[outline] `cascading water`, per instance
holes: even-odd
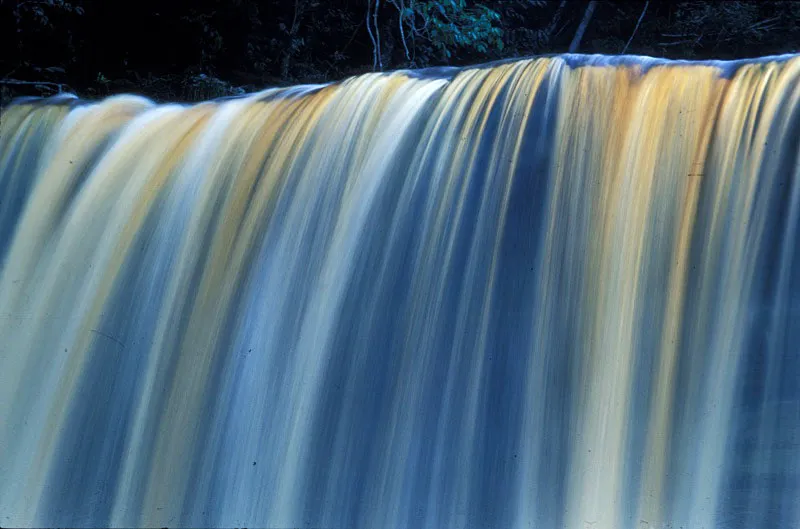
[[[332,85],[273,90],[238,99],[187,106],[160,105],[128,95],[89,104],[73,99],[20,101],[4,110],[0,134],[0,526],[221,526],[627,528],[800,528],[800,56],[782,56],[753,61],[688,63],[634,57],[560,56],[469,69],[365,75]]]

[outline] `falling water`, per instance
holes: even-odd
[[[224,526],[626,528],[796,528],[800,521],[800,56],[736,62],[671,62],[638,57],[559,56],[467,69],[364,75],[338,84],[270,90],[242,98],[188,106],[160,105],[129,95],[91,103],[68,98],[20,101],[3,111],[0,144],[0,525]]]

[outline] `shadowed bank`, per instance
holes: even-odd
[[[800,259],[800,56],[780,56],[751,61],[674,62],[648,58],[565,55],[504,62],[472,68],[371,74],[328,85],[287,88],[190,106],[154,104],[143,98],[20,100],[3,111],[0,133],[0,476],[2,526],[216,526],[641,528],[648,527],[794,528],[800,524]]]

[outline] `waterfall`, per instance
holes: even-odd
[[[564,55],[465,68],[368,74],[332,84],[273,89],[239,98],[189,105],[159,104],[131,94],[87,102],[73,97],[19,100],[2,111],[0,148],[0,526],[195,526],[641,529],[669,528],[800,528],[800,55],[731,62]]]

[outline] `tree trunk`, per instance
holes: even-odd
[[[631,35],[621,53],[625,54],[633,39],[644,17],[646,12],[649,5],[649,0],[645,2],[644,7],[639,18],[638,19],[635,27]]]
[[[589,2],[580,24],[570,45],[569,49],[569,53],[577,53],[581,41],[596,8],[596,0],[593,0]]]
[[[295,39],[299,29],[300,20],[302,16],[304,8],[304,0],[295,0],[293,21],[289,31],[289,46],[285,49],[281,59],[281,76],[284,80],[288,79],[291,64],[291,60],[295,50]]]
[[[549,45],[549,43],[560,20],[563,10],[566,5],[566,0],[562,0],[559,5],[553,17],[548,25],[545,30],[546,37]]]

